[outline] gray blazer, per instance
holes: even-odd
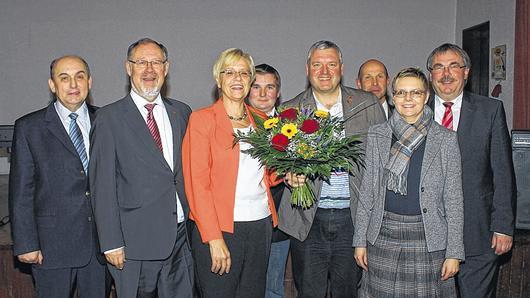
[[[173,137],[173,172],[164,158],[153,139],[145,122],[129,94],[128,95],[122,99],[98,110],[98,117],[92,128],[89,171],[94,213],[102,252],[124,246],[127,259],[140,260],[158,260],[167,258],[171,253],[177,237],[177,208],[175,192],[177,193],[187,218],[189,210],[184,189],[181,155],[181,145],[191,110],[186,104],[172,99],[162,98],[170,120]]]
[[[345,124],[345,132],[347,136],[356,135],[361,135],[363,143],[366,138],[366,134],[370,126],[385,121],[383,110],[376,97],[370,93],[344,86],[341,86],[344,119],[349,119]],[[293,237],[301,241],[305,240],[312,225],[317,209],[317,202],[311,208],[305,209],[297,207],[292,207],[290,203],[291,191],[287,188],[285,188],[278,212],[279,218],[279,228]],[[350,192],[350,206],[353,223],[356,211],[359,188],[361,181],[362,169],[355,169],[349,180]],[[308,88],[293,99],[285,103],[284,106],[295,107],[301,106],[316,109],[316,103],[312,93],[312,89]],[[318,180],[311,184],[312,190],[318,200],[320,193],[323,181]]]
[[[457,133],[462,159],[462,176],[465,205],[465,226],[464,237],[466,256],[475,256],[491,252],[491,242],[493,231],[513,236],[514,230],[514,205],[516,201],[516,184],[513,165],[511,142],[502,101],[470,93],[464,91]],[[430,100],[429,104],[434,111],[434,94]]]
[[[428,252],[446,250],[446,258],[464,259],[463,230],[463,200],[460,153],[456,133],[448,130],[433,121],[427,135],[424,155],[421,172],[420,191],[420,205],[423,220]],[[361,186],[361,190],[355,224],[355,231],[353,241],[353,247],[366,247],[366,241],[374,244],[379,234],[383,218],[386,190],[386,186],[382,184],[383,168],[389,159],[391,144],[392,132],[387,122],[369,128],[366,152],[366,169]]]

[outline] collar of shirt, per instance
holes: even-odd
[[[337,102],[330,108],[332,109],[327,109],[317,98],[314,92],[312,93],[313,97],[315,100],[317,109],[329,112],[332,117],[343,117],[342,96],[341,89],[339,89],[339,93],[338,95]]]
[[[389,106],[387,100],[385,99],[382,104],[381,103],[383,109],[385,113],[386,119],[390,118],[389,117]]]
[[[90,120],[88,112],[88,108],[85,101],[75,112],[78,116],[76,121],[82,131],[84,137],[85,137],[85,131],[87,135],[90,130]],[[67,133],[69,132],[69,126],[72,119],[68,116],[73,112],[68,109],[58,100],[54,101],[54,106],[59,117],[62,123],[65,128]]]
[[[148,112],[146,108],[145,107],[146,104],[156,103],[155,109],[161,108],[164,112],[165,110],[165,106],[163,102],[160,94],[156,97],[154,101],[150,102],[148,101],[144,98],[139,95],[131,89],[130,94],[131,97],[137,108],[141,114],[144,119],[144,121],[147,121],[147,116]]]
[[[276,110],[274,106],[272,109],[272,110],[265,114],[270,117],[274,117],[276,114]]]
[[[450,101],[448,101],[453,103],[451,110],[453,114],[453,128],[455,132],[457,130],[460,116],[460,114],[462,105],[463,93],[460,93],[457,97]],[[435,105],[434,109],[435,117],[435,121],[440,124],[441,124],[445,111],[445,107],[443,104],[444,100],[443,100],[437,95],[435,95]]]

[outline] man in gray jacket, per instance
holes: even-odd
[[[285,190],[279,210],[279,227],[291,236],[291,251],[294,280],[299,297],[325,297],[327,280],[329,276],[331,296],[336,297],[357,297],[357,283],[360,277],[360,270],[354,262],[352,245],[354,216],[356,212],[358,193],[362,171],[355,171],[352,175],[338,169],[330,176],[330,183],[325,183],[321,180],[314,181],[311,186],[317,199],[314,205],[307,209],[291,206],[290,201],[291,191]],[[331,41],[319,41],[312,45],[308,53],[306,71],[310,87],[285,104],[286,106],[303,107],[328,111],[332,116],[345,118],[345,136],[360,135],[364,141],[369,126],[385,121],[385,117],[376,97],[369,93],[341,85],[343,70],[342,54],[338,46]]]

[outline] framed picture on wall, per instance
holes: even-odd
[[[506,80],[506,45],[500,45],[491,49],[491,55],[492,74],[492,78],[498,80]]]

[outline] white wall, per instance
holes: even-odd
[[[502,91],[498,99],[503,101],[506,112],[507,120],[509,129],[511,129],[513,124],[513,95],[514,53],[515,19],[515,0],[503,0],[499,1],[483,0],[457,0],[456,28],[456,39],[457,43],[462,44],[462,31],[467,28],[489,21],[490,23],[490,48],[500,45],[506,44],[507,53],[506,54],[506,81],[501,81]],[[490,75],[489,90],[490,95],[497,81],[492,79]],[[492,68],[490,57],[490,73]]]
[[[210,104],[214,83],[211,73],[211,66],[219,53],[229,47],[241,47],[251,53],[257,63],[265,62],[277,67],[282,76],[283,99],[290,99],[305,88],[305,57],[310,44],[321,39],[328,39],[336,42],[344,51],[345,71],[345,85],[352,85],[359,65],[363,60],[373,57],[383,59],[392,74],[405,66],[425,66],[426,55],[442,42],[455,42],[455,18],[457,1],[419,0],[327,0],[148,0],[0,0],[0,124],[9,124],[22,115],[45,106],[49,100],[47,84],[49,62],[57,56],[73,53],[85,57],[92,69],[94,82],[92,96],[96,105],[105,105],[126,95],[127,78],[123,68],[127,46],[139,38],[148,36],[165,44],[169,49],[171,62],[168,96],[184,100],[194,108]],[[459,28],[468,26],[459,21]],[[512,47],[508,46],[510,56]]]

